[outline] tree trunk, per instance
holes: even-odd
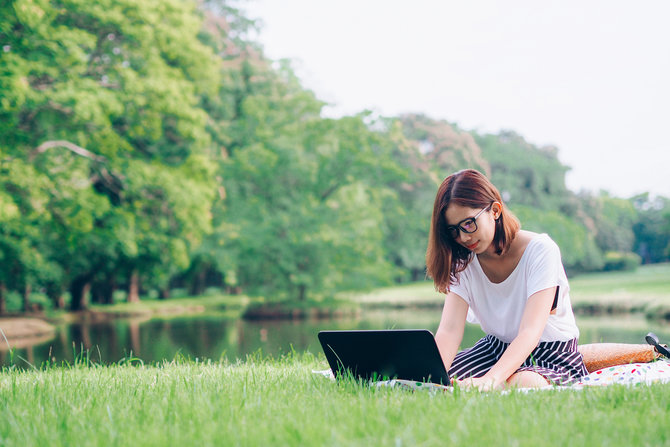
[[[26,313],[30,311],[31,310],[30,299],[32,288],[30,284],[25,284],[23,296],[22,307],[23,312]]]
[[[191,283],[190,292],[192,296],[199,296],[203,294],[205,290],[206,286],[206,281],[207,271],[204,267],[201,271],[194,275]]]
[[[7,311],[6,306],[6,287],[4,282],[0,281],[0,315],[5,315]]]
[[[127,299],[127,302],[131,303],[140,301],[139,294],[139,275],[136,269],[134,269],[131,274],[129,287]]]
[[[116,289],[116,284],[114,280],[109,280],[107,283],[107,287],[104,289],[103,294],[103,304],[105,304],[110,305],[114,303],[114,293]]]
[[[113,304],[113,295],[116,287],[114,279],[106,279],[102,281],[94,283],[91,289],[91,295],[93,302],[100,304],[107,304],[105,305]]]
[[[54,283],[47,283],[46,288],[46,292],[47,296],[51,301],[55,309],[65,309],[65,303],[62,289]]]
[[[170,290],[169,286],[165,286],[167,287],[161,289],[159,294],[159,298],[162,300],[165,300],[170,298]]]
[[[71,310],[76,311],[80,310],[84,310],[88,308],[87,296],[90,288],[90,276],[81,276],[76,278],[73,281],[70,286],[71,302]]]
[[[91,302],[95,304],[101,304],[103,301],[103,296],[102,292],[103,288],[101,283],[99,282],[94,282],[91,286],[90,292],[91,296]]]
[[[306,285],[302,284],[298,286],[298,300],[301,302],[305,301],[306,295]]]

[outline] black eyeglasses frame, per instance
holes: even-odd
[[[462,220],[455,225],[450,225],[446,227],[446,230],[451,237],[455,240],[460,236],[461,231],[467,234],[471,234],[477,231],[478,227],[476,221],[479,216],[485,212],[491,209],[493,202],[486,207],[477,213],[474,217],[470,217]],[[463,227],[463,224],[471,220],[474,225],[474,230],[470,231]]]

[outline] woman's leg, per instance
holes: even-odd
[[[508,379],[509,386],[528,387],[541,387],[549,384],[566,385],[584,375],[588,374],[584,365],[582,356],[577,350],[577,339],[567,341],[541,342],[526,360],[519,370]],[[482,377],[499,359],[509,345],[490,335],[487,335],[470,348],[462,351],[457,354],[448,372],[451,379],[464,379],[472,377]]]
[[[540,342],[516,373],[525,372],[532,372],[538,374],[551,384],[558,385],[568,385],[584,375],[588,374],[584,365],[582,356],[577,350],[577,339],[565,341]],[[519,378],[520,383],[526,383],[526,380],[533,380]]]
[[[550,386],[550,382],[546,378],[540,374],[536,372],[525,370],[527,371],[520,371],[513,374],[507,380],[507,387],[526,388],[539,388],[543,387]]]

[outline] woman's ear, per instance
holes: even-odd
[[[500,202],[496,201],[492,203],[491,210],[495,221],[499,219],[502,213],[502,205]]]

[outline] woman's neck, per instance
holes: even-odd
[[[495,248],[492,243],[489,248],[483,253],[478,256],[478,260],[484,272],[491,282],[498,283],[504,281],[514,270],[518,264],[529,242],[537,234],[524,230],[520,230],[510,245],[508,250],[500,254],[495,253]]]

